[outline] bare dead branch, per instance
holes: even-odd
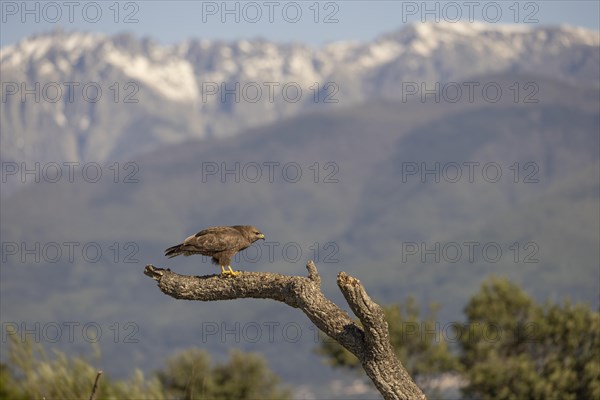
[[[224,277],[220,275],[196,276],[180,275],[169,270],[147,265],[144,273],[158,282],[158,286],[163,293],[178,299],[205,301],[213,301],[246,298],[272,299],[302,310],[313,323],[322,331],[355,355],[360,361],[367,374],[385,399],[425,399],[425,395],[414,382],[396,357],[389,340],[388,325],[381,307],[372,301],[359,281],[343,272],[338,273],[337,283],[350,307],[362,324],[364,329],[355,323],[348,314],[324,296],[320,288],[320,277],[314,263],[310,260],[307,265],[308,277],[283,275],[265,272],[244,272],[235,277]]]
[[[100,380],[102,373],[103,375],[103,371],[98,371],[96,376],[94,384],[89,400],[94,400],[96,395],[96,392],[98,388],[99,378]]]

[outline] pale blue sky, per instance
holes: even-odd
[[[402,1],[298,1],[294,2],[262,0],[258,1],[142,1],[132,2],[98,1],[94,2],[58,0],[54,2],[26,1],[9,1],[1,0],[1,45],[12,44],[24,37],[60,27],[67,31],[77,30],[109,33],[132,32],[137,36],[149,36],[162,43],[174,43],[190,37],[228,40],[242,38],[263,37],[267,39],[286,42],[295,41],[318,45],[332,41],[353,39],[363,41],[369,40],[381,34],[395,30],[410,22],[439,19],[454,21],[480,21],[525,24],[529,26],[567,24],[599,30],[600,4],[597,0],[583,1],[548,0],[540,1]]]

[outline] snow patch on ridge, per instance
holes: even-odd
[[[110,63],[119,68],[127,75],[136,80],[142,82],[169,99],[180,102],[194,101],[199,97],[198,92],[198,88],[192,65],[188,61],[181,59],[164,60],[161,62],[152,62],[146,57],[138,55],[131,56],[113,48],[107,51],[105,55],[105,60]]]

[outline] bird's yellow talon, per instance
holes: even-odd
[[[235,271],[229,266],[228,265],[229,270],[226,270],[222,265],[221,267],[221,271],[222,269],[221,276],[227,277],[230,276],[236,276],[240,275],[240,273],[239,271]]]

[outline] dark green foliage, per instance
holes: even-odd
[[[453,324],[454,332],[448,331],[458,343],[458,358],[450,352],[435,321],[435,307],[427,317],[421,318],[418,305],[410,298],[403,305],[393,305],[385,308],[392,342],[398,356],[412,376],[422,385],[427,385],[427,377],[433,377],[443,372],[460,372],[464,378],[463,395],[470,398],[485,399],[600,399],[600,314],[587,306],[568,302],[563,305],[547,303],[543,305],[536,303],[517,285],[506,279],[492,277],[483,283],[480,289],[471,299],[465,309],[466,322]],[[355,357],[332,341],[324,341],[318,350],[333,366],[354,369],[359,366]]]
[[[213,392],[212,381],[210,378],[210,357],[205,351],[195,348],[181,352],[167,360],[165,368],[157,373],[159,379],[165,389],[173,399],[181,399],[204,398],[207,393]]]
[[[422,319],[420,315],[420,307],[414,298],[409,297],[404,305],[392,305],[384,308],[389,327],[391,341],[397,355],[413,378],[418,379],[431,374],[454,371],[458,368],[457,360],[451,353],[446,342],[436,329],[437,305],[430,305],[429,314]],[[336,342],[324,337],[317,352],[326,356],[329,364],[335,367],[342,367],[352,369],[359,369],[360,365],[356,357],[342,347]]]
[[[392,345],[395,349],[397,355],[404,363],[410,374],[416,379],[429,375],[457,370],[458,364],[456,359],[449,350],[448,344],[443,336],[439,332],[439,323],[436,322],[439,305],[435,304],[430,305],[428,314],[421,319],[419,305],[414,298],[408,297],[403,307],[399,305],[392,305],[385,309],[386,318],[389,322],[389,328]]]
[[[484,399],[519,399],[523,398],[540,399],[585,399],[600,398],[600,314],[583,305],[574,305],[567,301],[564,305],[552,304],[538,305],[515,284],[505,279],[492,278],[482,286],[466,307],[467,323],[455,325],[460,335],[461,361],[465,368],[468,384],[463,390],[467,396]]]
[[[72,400],[85,399],[89,398],[98,369],[94,366],[100,364],[100,351],[95,347],[95,353],[91,360],[80,356],[69,357],[61,351],[53,350],[53,357],[49,356],[40,344],[19,340],[17,336],[11,335],[9,350],[9,367],[15,373],[3,372],[2,376],[0,394],[7,399],[51,399]],[[124,381],[112,381],[105,374],[101,377],[96,395],[96,400],[129,399],[156,399],[160,400],[165,398],[159,381],[155,378],[145,378],[140,370],[136,368],[132,377]]]
[[[524,353],[531,342],[531,331],[535,328],[536,306],[530,297],[516,285],[508,281],[493,278],[483,283],[478,293],[472,297],[465,309],[467,324],[454,324],[462,351],[461,361],[465,367],[470,369],[476,364],[486,360],[493,351],[508,356],[512,356]]]
[[[269,370],[263,357],[259,355],[233,350],[227,363],[210,367],[210,358],[207,352],[196,347],[182,352],[169,359],[164,370],[159,371],[158,376],[164,388],[168,398],[185,400],[198,399],[285,399],[290,398],[290,393],[279,386],[279,378]]]
[[[3,363],[0,363],[0,400],[25,400],[26,398],[23,394],[18,391],[15,386],[15,379],[7,365]]]
[[[130,379],[123,381],[114,381],[104,374],[100,379],[96,399],[101,400],[140,399],[180,399],[184,400],[199,399],[290,399],[290,393],[279,385],[279,379],[268,367],[263,357],[256,354],[233,351],[227,363],[211,367],[208,353],[202,349],[193,348],[182,352],[168,360],[164,369],[157,373],[156,377],[147,377],[137,368]],[[98,369],[96,367],[100,362],[100,354],[98,350],[91,361],[83,357],[68,357],[60,351],[53,350],[54,357],[49,357],[41,345],[19,340],[11,335],[9,365],[0,364],[0,400],[19,400],[39,398],[68,400],[89,398]]]

